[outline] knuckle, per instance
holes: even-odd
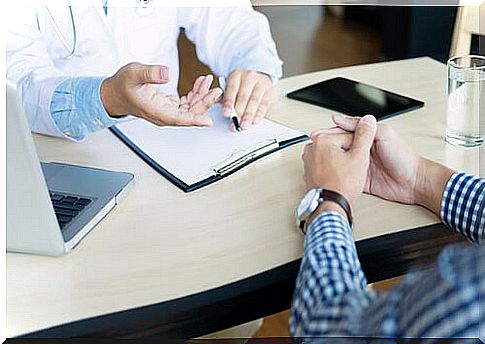
[[[132,63],[127,63],[129,64],[125,65],[125,68],[130,69],[135,69],[140,66],[140,63],[136,62],[130,62]]]
[[[134,72],[140,69],[143,66],[140,63],[136,62],[132,62],[130,63],[126,66],[128,70],[132,71],[133,72]]]
[[[150,78],[151,76],[151,69],[147,68],[143,69],[143,78],[146,80],[152,79]]]
[[[247,76],[251,77],[255,77],[259,74],[256,71],[252,70],[246,70],[246,72]]]
[[[322,142],[323,136],[324,135],[319,134],[321,135],[317,135],[311,140],[316,144],[318,144]]]

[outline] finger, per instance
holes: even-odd
[[[333,122],[339,127],[344,130],[353,132],[355,131],[360,119],[359,117],[353,117],[338,115],[333,115],[332,118]]]
[[[353,141],[351,149],[352,152],[361,153],[364,151],[366,152],[370,152],[376,133],[377,129],[377,125],[376,118],[371,115],[366,115],[360,120],[356,127]]]
[[[248,81],[244,82],[241,82],[238,93],[236,97],[235,109],[237,113],[241,116],[245,111],[250,97],[252,92],[255,85],[255,81]],[[241,121],[241,125],[242,129],[248,129],[252,122],[246,119]]]
[[[321,135],[323,134],[327,135],[338,134],[348,133],[349,132],[342,129],[339,127],[333,127],[331,128],[324,128],[318,129],[310,133],[310,138],[312,138],[315,136]]]
[[[273,91],[271,90],[267,90],[264,94],[263,98],[261,100],[253,122],[253,124],[257,124],[261,122],[261,121],[266,115],[268,111],[271,104],[271,102],[273,98]]]
[[[131,67],[132,79],[135,83],[140,84],[146,83],[163,84],[169,82],[169,70],[167,66],[159,65],[153,65],[133,64]]]
[[[265,93],[265,89],[260,85],[256,84],[247,103],[247,105],[242,116],[241,117],[242,125],[244,125],[244,121],[249,122],[246,126],[254,123],[254,119],[260,104],[263,98]]]
[[[317,135],[311,140],[323,142],[330,143],[337,147],[346,151],[350,149],[352,145],[354,139],[354,135],[352,133],[344,132],[345,133],[333,134],[323,134]]]
[[[206,75],[201,84],[199,88],[198,93],[204,93],[204,94],[208,93],[212,84],[213,80],[213,76],[209,74],[210,75]]]
[[[197,89],[194,88],[192,97],[190,101],[191,105],[193,105],[199,101],[206,95],[208,94],[211,85],[213,80],[213,76],[212,75],[208,75],[204,77],[203,77],[199,83]]]
[[[182,96],[180,99],[180,101],[179,110],[184,111],[189,111],[190,106],[189,104],[186,96]]]
[[[223,112],[224,116],[229,117],[232,115],[232,111],[234,108],[237,94],[239,90],[240,84],[240,74],[233,74],[228,78],[226,88],[224,91],[223,106]]]
[[[189,111],[185,112],[179,112],[177,116],[173,118],[172,123],[172,125],[179,126],[196,126],[209,127],[213,125],[212,119],[208,116],[195,114]]]
[[[221,96],[223,92],[220,88],[216,88],[214,89],[213,89],[207,94],[199,101],[193,105],[190,106],[190,111],[196,114],[201,114],[205,113],[208,109],[218,101]]]
[[[193,98],[194,94],[195,93],[191,90],[192,91],[189,91],[186,97],[187,101],[190,103]]]
[[[205,79],[205,77],[203,74],[196,79],[192,88],[192,92],[195,93],[197,93],[203,80]]]

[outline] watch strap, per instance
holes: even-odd
[[[319,205],[324,202],[327,201],[333,202],[340,206],[343,209],[347,216],[350,228],[353,223],[350,204],[344,196],[337,192],[331,190],[321,189],[320,192],[320,196],[318,201]],[[299,225],[301,231],[306,235],[306,225],[307,225],[306,221],[301,221]],[[319,208],[317,207],[315,210]]]
[[[352,227],[353,222],[352,217],[351,208],[349,203],[345,197],[339,193],[331,190],[322,189],[320,194],[321,198],[321,204],[325,201],[329,201],[333,202],[337,204],[343,209],[347,216],[350,227]]]

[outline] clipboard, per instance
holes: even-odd
[[[250,164],[270,154],[290,146],[310,139],[306,134],[266,119],[249,130],[241,132],[233,132],[229,131],[230,119],[223,116],[220,104],[215,104],[207,113],[213,120],[214,126],[209,128],[187,127],[159,127],[146,121],[138,119],[122,122],[109,129],[137,155],[168,180],[185,192],[190,192],[209,185],[230,175]]]

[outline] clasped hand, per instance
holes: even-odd
[[[439,216],[440,204],[443,190],[453,171],[442,165],[424,158],[415,153],[390,126],[377,124],[374,117],[369,115],[362,118],[334,116],[333,121],[337,126],[333,128],[321,129],[311,133],[312,142],[306,146],[302,157],[304,162],[304,178],[308,188],[321,187],[336,191],[345,196],[352,205],[358,196],[363,192],[389,200],[407,204],[418,204],[424,206]]]

